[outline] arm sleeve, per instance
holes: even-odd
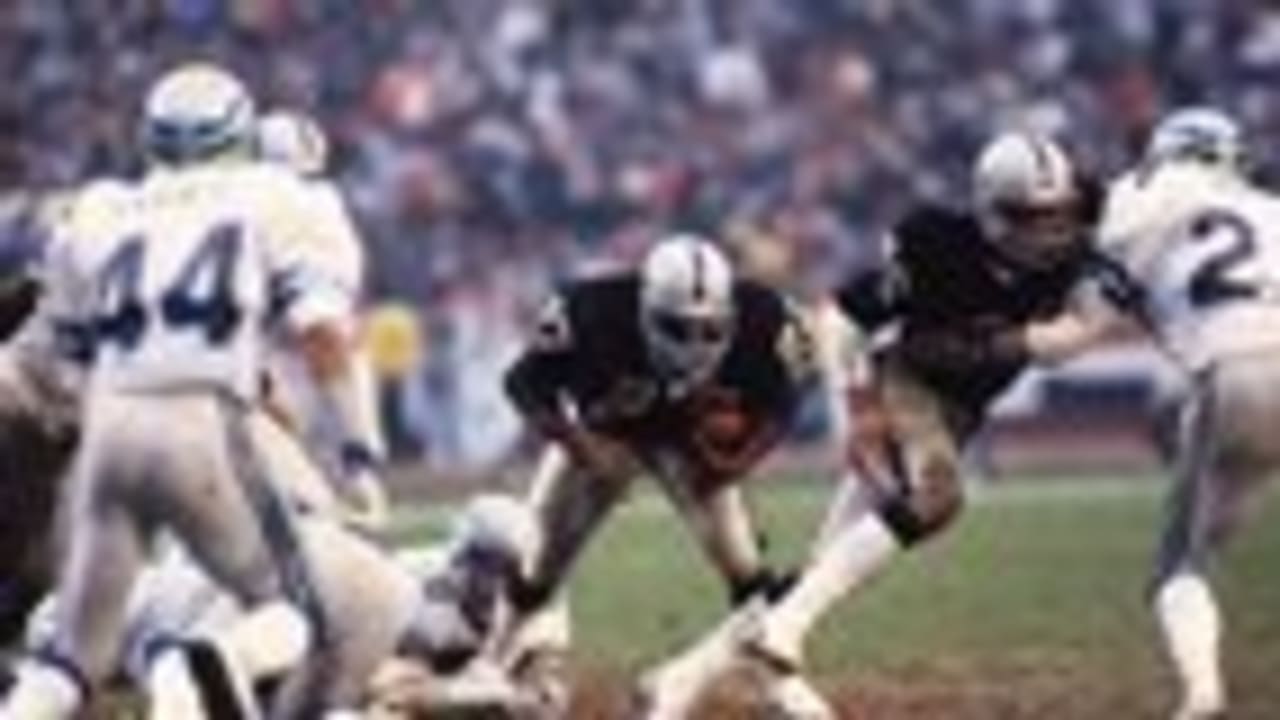
[[[354,314],[357,288],[353,287],[343,266],[346,262],[335,247],[330,212],[318,212],[314,196],[300,181],[282,181],[264,188],[264,195],[270,194],[271,201],[266,211],[266,236],[265,248],[273,316],[282,321],[288,329],[297,332],[319,322],[336,321],[349,326]]]

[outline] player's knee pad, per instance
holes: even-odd
[[[879,514],[905,548],[909,547],[930,537],[945,528],[962,509],[963,497],[958,471],[954,463],[947,459],[939,457],[927,460],[912,482],[903,483],[900,491],[882,499],[879,505]]]

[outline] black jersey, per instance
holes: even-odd
[[[527,416],[563,412],[564,401],[570,401],[580,421],[592,429],[633,444],[664,444],[679,441],[689,430],[688,395],[675,396],[651,361],[641,327],[639,276],[631,273],[575,282],[562,290],[544,312],[535,339],[507,373],[506,386],[510,399]],[[798,399],[808,363],[806,341],[785,300],[777,293],[752,281],[738,281],[734,286],[735,326],[731,346],[710,384],[717,393],[726,393],[750,413],[787,423]]]
[[[1047,270],[1031,270],[1011,265],[986,239],[974,215],[926,205],[907,215],[893,231],[893,251],[883,266],[853,275],[840,289],[837,297],[843,310],[863,329],[871,332],[891,322],[901,323],[895,340],[884,351],[885,356],[897,356],[905,368],[946,398],[979,414],[1019,374],[1028,360],[1017,342],[1008,347],[1000,342],[1030,321],[1049,319],[1064,309],[1072,292],[1093,264],[1085,242],[1079,255]],[[939,352],[920,352],[920,347],[939,347]]]
[[[40,294],[40,287],[37,281],[24,275],[0,279],[0,341],[8,341],[26,321],[34,311]]]

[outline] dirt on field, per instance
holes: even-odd
[[[1136,688],[1123,681],[1098,684],[1097,671],[1049,663],[1022,666],[984,667],[979,673],[970,667],[951,667],[941,663],[905,669],[890,675],[875,675],[819,685],[843,720],[1155,720],[1163,718],[1154,678],[1139,682]],[[629,686],[620,673],[587,669],[579,676],[571,717],[575,720],[619,720],[627,717]],[[700,720],[767,720],[755,700],[753,691],[741,680],[729,680],[711,693],[695,716]],[[1266,715],[1240,715],[1251,720],[1262,720]]]

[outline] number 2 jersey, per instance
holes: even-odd
[[[1100,250],[1120,265],[1143,292],[1145,318],[1177,361],[1195,371],[1222,357],[1280,347],[1280,198],[1250,186],[1243,178],[1221,170],[1181,162],[1138,169],[1118,179],[1110,190],[1099,232]]]
[[[91,390],[146,392],[191,388],[222,389],[246,400],[256,397],[271,331],[284,325],[299,329],[323,318],[346,318],[350,311],[351,295],[324,260],[323,245],[308,241],[316,235],[303,183],[286,170],[262,164],[246,163],[155,170],[136,185],[112,184],[80,196],[50,249],[46,263],[47,308],[62,333],[77,337],[92,355]]]

